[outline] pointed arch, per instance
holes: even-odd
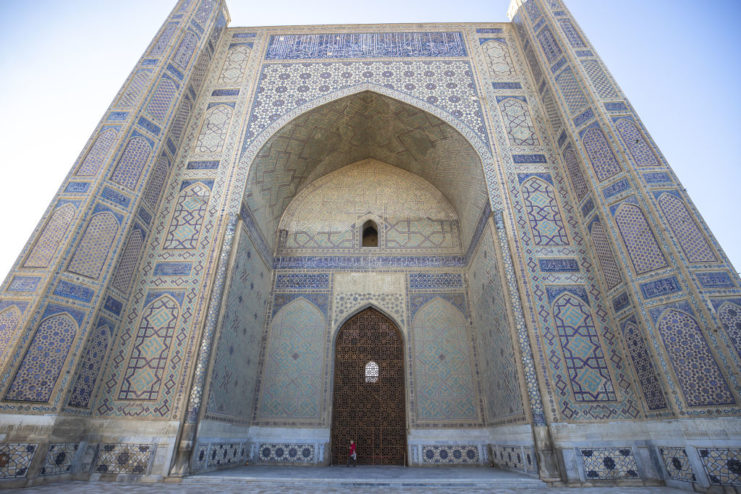
[[[102,211],[92,216],[82,237],[68,266],[67,271],[93,279],[97,279],[110,253],[112,245],[119,228],[119,221],[111,211]]]
[[[668,266],[663,253],[640,207],[634,204],[624,202],[617,207],[614,213],[615,220],[631,259],[636,272],[641,274]]]
[[[570,384],[576,401],[580,402],[611,401],[616,400],[616,395],[603,349],[594,323],[591,308],[585,300],[570,291],[564,291],[552,301],[552,311],[556,329],[559,337]]]
[[[326,339],[326,319],[323,313],[312,303],[303,297],[299,297],[280,308],[271,321],[265,346],[261,380],[255,419],[259,422],[276,419],[301,423],[320,423],[323,399],[324,399],[323,374],[324,363],[323,352]]]
[[[195,147],[196,152],[209,154],[216,153],[221,151],[225,142],[234,110],[233,107],[226,104],[216,104],[207,110],[203,122]]]
[[[108,324],[104,324],[97,328],[88,344],[78,367],[78,373],[68,403],[69,406],[80,408],[88,408],[98,378],[102,369],[102,364],[108,349],[111,337],[112,329]]]
[[[88,151],[84,159],[80,164],[75,173],[78,176],[92,176],[96,174],[104,162],[111,148],[118,138],[118,130],[115,128],[108,128],[101,131]]]
[[[448,301],[436,296],[426,303],[416,312],[411,324],[413,363],[415,379],[416,419],[421,422],[430,421],[460,421],[477,422],[480,418],[477,393],[472,365],[474,356],[468,323],[463,313]]]
[[[22,314],[18,307],[14,305],[0,311],[0,362],[3,362],[3,358],[7,356],[7,353],[13,343],[21,321]]]
[[[157,122],[162,123],[166,121],[170,107],[178,91],[178,87],[174,81],[168,77],[163,76],[160,80],[149,101],[147,108],[147,112]]]
[[[671,308],[664,311],[658,319],[656,325],[664,343],[665,348],[686,402],[690,406],[709,406],[734,404],[735,400],[721,371],[709,347],[701,329],[695,318],[690,314],[682,310]]]
[[[683,200],[671,192],[664,192],[659,195],[657,200],[666,220],[675,236],[682,250],[689,261],[694,263],[703,262],[716,262],[717,259],[712,249],[687,208]]]
[[[42,320],[37,329],[5,397],[6,400],[17,401],[48,402],[65,363],[78,329],[78,323],[68,313],[60,313]]]
[[[154,400],[158,398],[169,356],[171,343],[173,338],[180,311],[180,303],[168,293],[156,298],[144,307],[136,337],[133,342],[131,351],[118,395],[119,400]]]
[[[254,136],[248,132],[238,166],[245,179],[244,200],[273,250],[279,218],[295,194],[307,184],[341,166],[371,157],[417,174],[437,187],[453,204],[461,217],[461,235],[464,245],[474,234],[479,213],[487,202],[486,183],[482,167],[493,166],[493,158],[486,142],[458,118],[433,105],[396,90],[370,83],[363,83],[322,95],[282,115],[276,114],[274,120]],[[434,154],[421,151],[402,153],[404,146],[413,145],[409,140],[393,138],[394,146],[382,144],[401,129],[406,129],[403,134],[419,136],[424,149],[435,149]],[[279,159],[280,150],[289,145],[313,150],[310,157],[302,153],[283,153]],[[338,128],[345,135],[363,136],[361,140],[341,138]],[[450,160],[441,158],[453,154],[458,158],[454,167]],[[307,136],[300,142],[290,142],[299,135]],[[474,205],[465,201],[473,198]],[[231,207],[238,209],[236,201]],[[364,115],[372,107],[374,111]]]
[[[73,204],[67,203],[56,208],[39,235],[31,251],[24,262],[24,267],[35,268],[44,268],[48,266],[66,233],[76,214],[76,210]]]

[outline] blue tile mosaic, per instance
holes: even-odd
[[[546,159],[545,155],[539,154],[515,154],[512,156],[515,164],[547,163],[547,159]]]
[[[733,281],[728,273],[716,271],[717,272],[702,272],[694,273],[700,285],[706,288],[734,288],[735,286]]]
[[[460,289],[464,288],[463,276],[458,273],[409,273],[409,288],[412,290],[439,289]]]
[[[86,193],[91,183],[86,182],[69,182],[65,188],[64,193]]]
[[[594,114],[591,108],[587,110],[573,119],[575,127],[579,127],[594,118]]]
[[[279,274],[276,276],[275,287],[276,290],[304,290],[308,289],[317,290],[325,290],[330,288],[330,278],[328,273],[308,274],[310,273],[299,273],[297,274]]]
[[[130,204],[131,199],[125,195],[109,187],[105,187],[101,193],[101,197],[119,205],[124,208],[128,208]]]
[[[538,261],[541,272],[578,272],[580,269],[577,260],[569,258],[564,259],[554,258],[547,259],[539,259]]]
[[[394,32],[392,33],[343,33],[321,34],[271,35],[265,58],[269,60],[361,58],[430,57],[467,57],[464,39],[460,32]]]
[[[62,297],[80,301],[83,302],[90,302],[93,298],[95,291],[89,288],[62,280],[59,283],[55,289],[54,294]]]
[[[674,183],[668,173],[664,172],[651,172],[642,174],[644,179],[647,184],[653,184]]]
[[[607,102],[605,103],[604,104],[605,108],[607,111],[616,112],[623,112],[628,111],[628,109],[624,102]]]
[[[143,117],[140,117],[138,121],[138,125],[155,135],[159,135],[161,131],[161,128]]]
[[[644,298],[649,299],[666,295],[682,291],[676,277],[672,277],[656,280],[646,283],[640,285]]]
[[[220,162],[217,160],[213,160],[211,161],[190,161],[187,165],[187,169],[194,170],[209,170],[218,169]]]
[[[623,292],[613,299],[613,308],[615,312],[619,312],[630,306],[630,300],[626,292]]]
[[[154,270],[154,274],[158,276],[186,276],[190,275],[192,267],[192,263],[178,262],[162,262],[156,264]]]
[[[108,296],[106,299],[104,306],[105,309],[115,315],[120,315],[121,311],[123,307],[123,303],[112,297]]]
[[[218,89],[213,91],[212,90],[211,96],[217,97],[224,96],[238,96],[241,90],[237,89]]]
[[[522,85],[518,82],[492,82],[492,87],[497,90],[502,89],[522,89]]]
[[[622,179],[602,189],[602,191],[605,198],[608,199],[631,188],[627,179]]]
[[[11,282],[8,287],[7,291],[13,291],[26,292],[35,291],[41,279],[40,277],[22,276],[14,276]]]

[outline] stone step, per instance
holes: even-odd
[[[241,467],[190,476],[182,480],[182,484],[211,484],[230,485],[261,482],[289,485],[320,485],[336,487],[431,487],[470,488],[517,488],[534,489],[545,488],[546,484],[538,479],[524,474],[496,470],[487,468],[445,467],[412,468],[396,467],[360,467],[348,469],[341,467],[272,467],[253,466]]]

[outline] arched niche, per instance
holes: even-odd
[[[271,135],[260,148],[251,163],[243,199],[268,243],[271,250],[275,251],[278,225],[286,209],[297,194],[316,180],[347,165],[367,159],[380,161],[419,176],[437,188],[454,208],[460,219],[461,242],[464,250],[473,238],[479,216],[488,200],[481,158],[470,142],[451,124],[420,108],[376,92],[367,90],[334,100],[300,114]]]

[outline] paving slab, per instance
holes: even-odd
[[[61,482],[20,489],[10,489],[5,492],[36,494],[64,493],[69,494],[108,494],[119,493],[130,494],[181,493],[185,494],[220,493],[249,493],[266,494],[309,493],[351,494],[394,492],[421,494],[425,493],[440,494],[454,492],[480,494],[680,494],[688,491],[662,487],[598,487],[584,488],[548,487],[537,478],[517,473],[486,468],[446,467],[422,468],[365,466],[351,467],[325,467],[248,466],[190,476],[177,483],[79,482]]]

